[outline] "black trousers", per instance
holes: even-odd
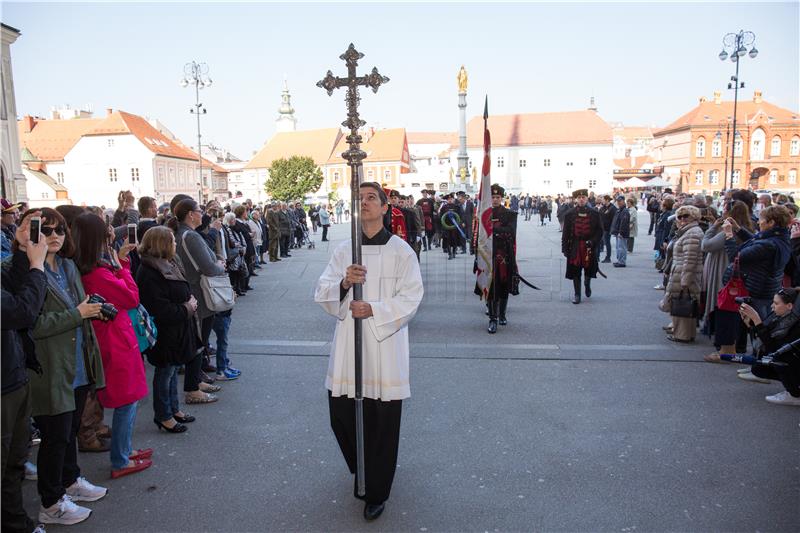
[[[201,381],[201,376],[204,359],[204,350],[198,352],[189,362],[185,364],[184,387],[184,392],[193,392],[199,390],[199,385]],[[201,344],[200,347],[207,347],[214,320],[214,314],[203,319],[200,323]]]
[[[654,228],[656,224],[657,217],[657,213],[653,212],[650,212],[650,222],[648,230],[648,235],[652,234]]]
[[[323,225],[322,228],[323,229],[322,234],[322,240],[324,241],[328,240],[327,237],[327,236],[329,225]]]
[[[388,499],[396,468],[398,451],[402,404],[402,400],[384,401],[364,398],[363,402],[364,422],[365,485],[366,493],[363,499],[369,504],[379,504]],[[355,400],[347,397],[332,397],[329,390],[328,395],[331,426],[351,474],[356,474],[356,454]],[[357,498],[357,487],[354,479],[354,494]]]
[[[2,507],[1,528],[3,532],[20,533],[28,533],[33,530],[36,525],[27,514],[23,506],[22,487],[24,476],[24,464],[27,458],[30,435],[30,419],[31,407],[30,384],[26,385],[14,391],[3,395],[0,401],[0,408],[2,415]]]
[[[288,253],[290,241],[290,235],[284,235],[282,234],[280,238],[280,257],[287,257]]]
[[[73,484],[80,475],[80,469],[77,463],[77,435],[87,396],[90,386],[86,385],[74,390],[76,410],[51,416],[47,415],[33,417],[41,433],[41,441],[37,458],[38,478],[37,486],[43,508],[49,507],[55,504],[65,493],[65,489]]]

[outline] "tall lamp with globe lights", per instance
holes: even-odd
[[[212,86],[212,79],[208,76],[209,70],[207,63],[200,63],[193,61],[190,63],[186,63],[184,67],[184,76],[180,81],[180,85],[185,88],[190,85],[195,85],[196,101],[194,107],[190,109],[190,113],[195,114],[197,118],[197,131],[199,174],[199,193],[198,202],[203,203],[202,151],[200,121],[200,115],[204,115],[208,112],[199,99],[199,91],[204,88]]]
[[[723,38],[723,47],[718,57],[721,61],[725,61],[729,59],[736,64],[735,75],[731,77],[731,81],[728,85],[728,89],[734,89],[734,101],[733,122],[732,129],[734,133],[734,145],[731,151],[731,158],[730,171],[731,175],[735,172],[734,167],[736,142],[742,138],[736,128],[738,96],[738,88],[745,88],[745,84],[739,80],[739,69],[740,59],[747,55],[754,60],[758,56],[758,51],[755,46],[755,34],[750,31],[741,30],[737,33],[728,33]],[[725,183],[724,185],[727,189],[728,176],[726,170]]]

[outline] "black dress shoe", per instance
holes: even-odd
[[[506,317],[500,317],[499,320],[499,325],[500,325],[504,326],[508,324]]]
[[[182,433],[187,431],[188,429],[186,426],[176,422],[175,426],[169,427],[165,425],[159,421],[154,419],[154,423],[158,426],[159,430],[164,430],[170,433]]]
[[[251,277],[256,277],[260,276],[255,272],[253,272],[249,274]]]
[[[494,334],[497,332],[497,328],[498,324],[496,320],[490,320],[489,326],[487,330],[489,334]]]
[[[578,292],[577,294],[574,294],[572,301],[573,304],[579,304],[581,301],[581,296]]]
[[[368,521],[372,521],[378,518],[383,512],[385,507],[385,503],[375,504],[366,503],[364,509],[364,518]]]
[[[591,297],[592,291],[590,285],[586,284],[585,287],[585,296],[588,297],[586,298]]]
[[[606,258],[601,262],[604,263],[610,263],[611,261],[611,259],[610,258]]]

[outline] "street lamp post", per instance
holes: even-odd
[[[728,33],[723,38],[723,48],[718,57],[722,62],[729,58],[736,64],[735,75],[731,77],[731,83],[728,84],[728,89],[734,89],[735,93],[734,98],[733,124],[734,140],[734,146],[731,151],[731,162],[730,169],[731,175],[734,171],[735,153],[735,147],[737,132],[736,127],[737,115],[738,93],[738,88],[744,88],[744,82],[740,82],[739,77],[739,59],[747,55],[754,59],[758,56],[758,51],[754,45],[755,39],[755,34],[750,31],[741,30],[737,33]],[[727,172],[726,172],[725,183],[727,187]],[[751,47],[748,53],[747,47]]]
[[[209,69],[207,63],[198,63],[193,61],[190,63],[186,63],[184,67],[184,76],[179,83],[184,88],[190,85],[194,85],[196,100],[194,107],[190,109],[190,113],[195,114],[197,118],[197,132],[198,152],[199,174],[199,193],[198,202],[203,203],[202,151],[200,121],[200,115],[208,112],[199,99],[199,90],[211,86],[212,81],[208,75]]]
[[[724,177],[723,190],[727,189],[728,163],[728,155],[730,131],[730,118],[718,122],[718,129],[714,138],[721,141],[722,135],[721,131],[724,126],[725,129],[725,139],[724,162]],[[732,179],[731,180],[731,187],[733,186]]]

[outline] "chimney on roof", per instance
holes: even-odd
[[[714,104],[719,105],[721,104],[721,91],[715,91],[714,94]]]
[[[107,108],[106,111],[107,116],[109,116],[113,114],[113,108]]]
[[[707,100],[708,99],[704,96],[701,96],[699,99],[699,103],[701,104],[706,102]]]
[[[755,92],[754,90],[753,101],[754,103],[758,104],[762,103],[762,91],[760,90],[756,90]]]
[[[31,115],[27,115],[22,118],[23,132],[28,134],[35,127],[36,121]]]
[[[588,110],[592,111],[597,112],[597,108],[594,95],[593,97],[592,95],[590,98],[590,104]]]

